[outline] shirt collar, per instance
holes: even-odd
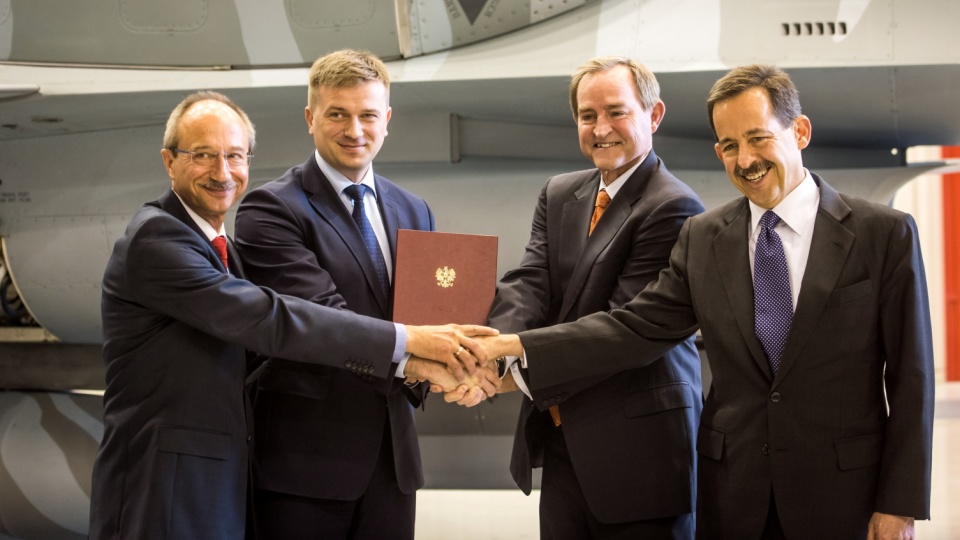
[[[800,236],[804,236],[811,231],[819,204],[819,190],[808,170],[804,169],[804,177],[800,184],[783,199],[773,210],[784,224]],[[755,234],[761,217],[767,210],[751,202],[749,204],[751,211],[751,231]]]
[[[183,205],[189,215],[200,228],[209,241],[211,241],[218,236],[226,236],[225,227],[221,224],[220,231],[216,230],[212,225],[200,216],[187,204],[183,200],[174,190],[174,193]]]
[[[318,151],[315,150],[315,159],[321,171],[328,180],[334,189],[336,193],[341,194],[349,186],[355,183],[323,160]],[[373,193],[376,199],[377,194],[374,179],[373,166],[372,162],[361,179],[360,183],[364,185]]]
[[[636,164],[619,176],[612,182],[608,185],[605,185],[602,179],[598,190],[605,190],[610,198],[614,198],[617,192],[622,188],[625,183],[645,160],[649,154],[649,152],[639,159]]]

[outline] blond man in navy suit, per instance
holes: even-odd
[[[425,201],[374,172],[373,161],[384,141],[392,111],[389,105],[389,75],[384,64],[370,53],[343,49],[320,58],[311,66],[305,120],[317,148],[304,163],[288,170],[283,176],[250,193],[240,205],[236,223],[237,239],[248,275],[255,282],[323,306],[388,320],[392,319],[392,279],[398,229],[434,230],[434,216]],[[255,413],[258,427],[254,447],[254,501],[259,539],[413,538],[416,492],[424,483],[413,410],[424,397],[421,384],[406,385],[401,365],[388,379],[374,379],[323,366],[303,366],[278,356],[270,359],[256,386]],[[375,252],[370,251],[355,217],[361,211],[375,237]],[[359,185],[363,191],[359,202],[348,194]]]

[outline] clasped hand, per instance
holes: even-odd
[[[431,382],[431,391],[444,393],[446,401],[466,406],[474,406],[497,392],[501,385],[493,359],[474,337],[496,336],[499,331],[484,326],[451,324],[442,326],[407,326],[407,352],[412,353],[403,374],[409,382]]]
[[[455,402],[460,405],[471,407],[496,394],[502,383],[494,368],[483,366],[477,368],[473,374],[467,374],[461,379],[457,379],[447,368],[443,363],[433,361],[414,356],[411,356],[407,362],[404,374],[408,382],[429,382],[431,392],[444,393],[444,399],[448,402]]]

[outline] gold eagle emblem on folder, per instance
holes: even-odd
[[[456,273],[454,269],[446,266],[437,269],[435,274],[438,286],[445,288],[452,287],[455,279],[456,279]]]

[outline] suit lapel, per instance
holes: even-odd
[[[350,214],[328,180],[322,173],[312,155],[303,166],[303,188],[308,197],[310,203],[320,218],[326,221],[336,232],[363,272],[364,278],[377,300],[384,313],[389,313],[388,306],[388,300],[384,295],[377,279],[374,267],[359,231]]]
[[[202,243],[206,245],[212,260],[216,261],[223,271],[227,271],[223,266],[219,255],[203,231],[190,215],[179,198],[172,190],[169,190],[157,200],[159,207],[179,220],[184,223],[197,234]],[[240,264],[240,258],[229,236],[227,236],[228,244],[228,262],[235,276],[244,277],[242,267]]]
[[[772,380],[772,373],[766,356],[755,334],[753,281],[749,266],[748,237],[750,213],[747,199],[743,197],[724,217],[726,225],[715,238],[713,242],[714,254],[718,267],[720,278],[744,341],[759,368]]]
[[[231,273],[236,277],[245,278],[244,269],[243,271],[242,261],[237,251],[232,238],[227,235],[228,265],[229,263]]]
[[[559,239],[555,244],[564,246],[558,251],[558,266],[562,289],[564,293],[558,320],[564,320],[580,291],[600,250],[595,250],[591,259],[585,251],[588,241],[589,223],[595,206],[600,180],[599,170],[595,170],[591,175],[584,177],[583,184],[575,191],[573,200],[564,203],[561,210],[560,232]]]
[[[159,207],[187,225],[202,239],[206,240],[207,237],[187,211],[180,199],[172,190],[168,190],[165,194],[158,199]],[[211,252],[217,255],[211,244]],[[219,254],[217,258],[219,261]]]
[[[374,177],[377,193],[377,198],[386,232],[391,255],[391,259],[395,260],[397,239],[397,231],[399,227],[399,213],[397,209],[395,200],[391,189],[376,173]]]
[[[559,314],[559,320],[565,320],[589,278],[590,272],[599,256],[617,235],[632,212],[634,207],[646,191],[649,179],[661,165],[655,153],[651,150],[646,158],[626,181],[612,200],[592,233],[588,237],[589,223],[595,207],[597,193],[599,189],[600,176],[598,170],[576,194],[578,207],[571,203],[569,213],[565,205],[564,219],[579,220],[583,233],[576,237],[563,236],[563,242],[577,241],[576,245],[569,248],[569,256],[577,258],[572,272],[565,288],[563,301]],[[570,229],[576,228],[571,224]],[[562,229],[565,234],[567,229]]]
[[[377,200],[386,233],[392,266],[391,270],[391,277],[395,275],[396,267],[397,233],[399,226],[399,214],[396,202],[391,189],[378,175],[374,174],[374,180],[376,187]],[[385,314],[391,314],[390,298],[384,297],[380,290],[376,290],[378,300]],[[370,272],[370,278],[375,277],[375,272]],[[371,286],[375,285],[372,281]],[[371,262],[371,271],[373,269]]]
[[[855,240],[855,235],[841,223],[852,212],[836,191],[814,174],[814,179],[820,187],[820,203],[815,222],[808,260],[804,273],[797,305],[785,349],[785,353],[776,377],[775,384],[784,378],[796,361],[804,346],[810,338],[830,295],[835,288],[838,279]]]

